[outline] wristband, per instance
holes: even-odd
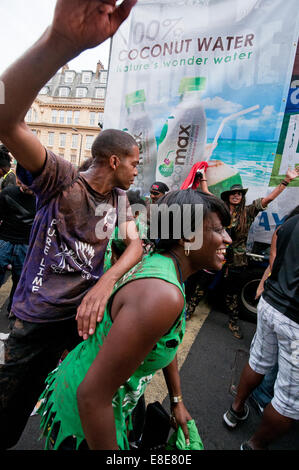
[[[283,180],[283,182],[282,180],[280,184],[285,185],[283,186],[288,186],[289,182],[288,182],[285,180]]]
[[[180,395],[178,396],[176,396],[170,397],[171,404],[175,404],[183,401],[183,397]]]

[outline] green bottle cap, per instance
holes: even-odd
[[[206,85],[206,78],[204,77],[184,77],[181,81],[180,83],[179,92],[181,94],[188,91],[197,91],[204,90]]]
[[[126,106],[127,108],[131,107],[131,106],[139,103],[143,103],[146,101],[145,94],[144,90],[142,89],[143,90],[138,90],[133,93],[126,95]]]

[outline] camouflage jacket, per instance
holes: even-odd
[[[241,233],[236,230],[238,225],[237,210],[232,215],[231,223],[227,230],[230,235],[232,239],[232,243],[229,248],[227,254],[227,266],[233,266],[238,267],[247,265],[246,247],[248,234],[250,228],[255,218],[259,212],[264,210],[267,208],[262,206],[262,198],[258,198],[249,205],[245,207],[246,213],[246,231]]]

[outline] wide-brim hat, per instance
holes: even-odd
[[[240,184],[234,184],[236,185],[232,185],[229,190],[227,190],[221,193],[221,196],[220,196],[222,200],[227,200],[230,193],[231,194],[233,192],[238,191],[242,192],[243,195],[247,194],[248,188],[242,188],[244,187]]]

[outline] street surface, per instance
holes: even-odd
[[[186,334],[179,353],[180,370],[184,402],[197,425],[205,450],[239,450],[241,443],[249,438],[258,425],[261,419],[251,404],[249,419],[233,431],[227,429],[222,422],[223,414],[232,402],[231,385],[237,385],[242,368],[248,358],[250,345],[255,329],[255,324],[243,321],[244,338],[240,340],[234,339],[227,327],[227,318],[224,313],[211,310],[202,302],[197,308],[193,317],[187,323]],[[13,450],[43,450],[44,439],[39,440],[39,416],[31,416],[21,438]],[[146,393],[146,402],[152,402],[158,399],[162,404],[169,411],[169,402],[162,374],[157,374]],[[299,422],[296,422],[292,430],[270,447],[270,450],[299,450]],[[7,299],[10,289],[10,280],[0,289],[0,333],[8,333],[8,320],[6,314]]]

